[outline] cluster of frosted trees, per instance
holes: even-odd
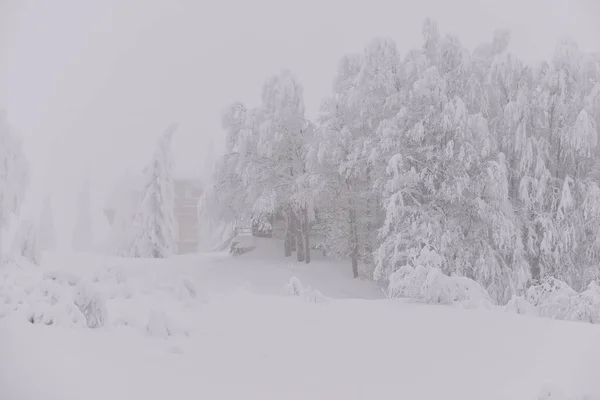
[[[224,223],[246,217],[257,223],[270,221],[275,213],[286,217],[286,256],[292,248],[308,254],[311,230],[318,225],[324,236],[322,245],[331,253],[351,260],[354,276],[365,274],[376,279],[386,279],[402,266],[438,267],[447,275],[466,276],[483,285],[495,301],[502,304],[534,282],[550,275],[579,290],[600,275],[600,146],[596,146],[600,116],[600,55],[583,53],[571,40],[560,41],[551,60],[529,67],[508,51],[509,32],[497,31],[490,42],[482,44],[470,53],[454,35],[441,36],[435,22],[428,20],[423,25],[423,43],[402,56],[392,40],[373,40],[361,54],[346,55],[340,62],[330,95],[323,103],[316,122],[305,118],[301,86],[287,70],[265,82],[260,106],[251,110],[238,103],[231,106],[223,119],[227,151],[217,167],[214,189],[206,194],[212,217]]]
[[[176,252],[178,228],[174,213],[174,189],[172,169],[172,158],[170,148],[171,140],[177,126],[172,124],[160,138],[151,161],[143,171],[140,181],[136,179],[132,181],[124,180],[119,191],[121,195],[114,216],[111,237],[111,252],[124,257],[149,258],[164,258],[168,257]]]

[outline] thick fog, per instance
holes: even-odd
[[[456,33],[469,48],[489,39],[496,28],[507,28],[512,34],[510,49],[525,61],[533,62],[550,56],[559,38],[569,33],[583,50],[600,49],[600,7],[595,0],[504,0],[430,0],[412,1],[372,0],[367,2],[313,1],[292,2],[272,0],[208,2],[179,0],[115,0],[93,1],[69,0],[0,0],[0,104],[7,110],[11,123],[25,138],[26,153],[32,168],[32,184],[24,212],[37,213],[47,192],[52,193],[61,245],[69,246],[73,228],[76,194],[86,170],[91,170],[95,205],[95,232],[100,236],[107,227],[101,213],[103,198],[115,180],[129,168],[133,171],[148,160],[156,139],[171,122],[179,122],[179,130],[173,141],[178,175],[207,178],[222,136],[220,122],[220,110],[235,98],[251,105],[257,103],[264,79],[282,67],[289,67],[303,84],[308,116],[314,116],[320,101],[328,91],[340,55],[350,52],[360,52],[373,36],[393,37],[402,53],[419,42],[421,25],[425,17],[436,19],[443,31]]]

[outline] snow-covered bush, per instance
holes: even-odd
[[[329,299],[318,290],[310,287],[304,287],[298,278],[292,277],[286,283],[283,288],[282,293],[285,296],[290,296],[299,297],[306,301],[311,303],[322,304],[327,303]]]
[[[304,290],[303,286],[299,279],[295,277],[291,277],[286,283],[283,288],[282,293],[285,296],[301,296],[301,295]]]
[[[88,285],[80,283],[76,289],[76,295],[74,301],[74,303],[85,317],[88,328],[99,328],[104,326],[107,316],[106,308],[103,300],[99,293],[93,291]]]
[[[390,282],[388,288],[388,296],[393,298],[402,297],[419,299],[429,303],[448,304],[448,305],[455,304],[468,308],[491,307],[492,301],[489,295],[484,288],[474,281],[465,277],[451,276],[444,275],[439,268],[419,266],[415,268],[408,266],[404,266],[390,275]]]
[[[595,282],[591,282],[586,290],[580,293],[576,292],[565,283],[554,278],[548,277],[543,280],[539,285],[531,286],[528,290],[523,300],[532,305],[540,316],[554,319],[578,321],[592,323],[600,323],[600,286]]]
[[[568,284],[552,277],[548,277],[543,279],[540,284],[532,286],[526,291],[525,299],[535,306],[539,306],[545,303],[549,303],[561,297],[569,297],[575,295],[576,293]]]
[[[565,319],[576,321],[587,322],[595,324],[600,323],[600,288],[596,282],[591,282],[586,290],[576,296],[571,297],[571,303]]]
[[[330,300],[326,296],[321,293],[318,289],[311,288],[309,287],[304,290],[301,297],[306,301],[311,303],[320,304],[324,304],[328,302]]]
[[[523,297],[521,296],[513,296],[513,298],[509,301],[505,307],[505,311],[514,313],[519,314],[535,316],[538,316],[538,312],[537,308]]]
[[[566,319],[572,304],[571,297],[578,295],[574,290],[565,283],[557,279],[551,277],[547,277],[538,285],[532,286],[526,291],[525,299],[537,308],[540,316],[556,319]]]
[[[151,310],[148,321],[146,325],[146,333],[151,336],[162,338],[166,338],[171,335],[171,329],[170,331],[166,315],[163,311]]]

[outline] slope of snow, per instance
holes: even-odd
[[[84,255],[46,257],[43,267],[26,265],[0,267],[0,398],[9,400],[134,399],[368,399],[385,398],[486,400],[501,399],[537,399],[548,383],[571,396],[600,393],[600,326],[508,314],[500,310],[469,310],[384,299],[372,283],[350,279],[349,266],[318,261],[310,265],[295,263],[291,266],[258,250],[236,258],[221,254],[179,257],[169,260],[132,260]],[[75,305],[83,295],[101,303],[104,327],[91,330]],[[283,296],[285,283],[293,276],[327,296],[330,301],[315,303],[305,297]]]

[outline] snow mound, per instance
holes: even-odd
[[[55,281],[62,284],[67,283],[72,286],[75,286],[80,281],[80,277],[74,274],[65,271],[53,270],[47,270],[43,275],[43,280],[48,280]]]
[[[408,266],[404,266],[390,276],[387,295],[391,298],[398,298],[402,297],[418,299],[428,303],[454,305],[460,306],[468,309],[481,308],[491,308],[493,303],[487,291],[476,282],[466,277],[444,275],[439,268],[419,266],[415,268]]]
[[[536,400],[600,400],[600,396],[585,395],[567,396],[563,390],[557,386],[553,384],[545,384],[541,388]]]
[[[304,287],[298,278],[294,277],[291,277],[284,286],[281,293],[285,296],[296,297],[300,297],[305,301],[311,303],[320,304],[325,304],[330,300],[317,289],[309,287]]]
[[[548,384],[541,387],[540,392],[537,397],[537,400],[567,400],[566,396],[562,390],[554,385]]]

